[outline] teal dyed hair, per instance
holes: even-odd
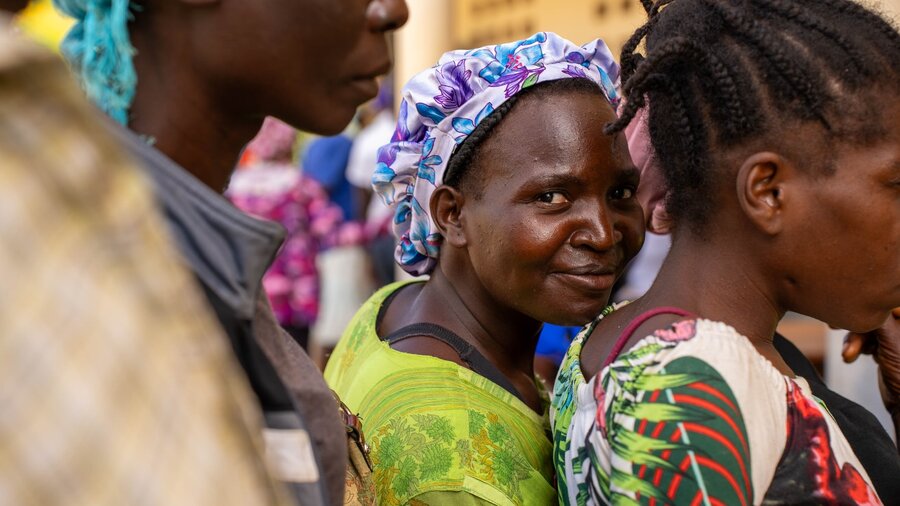
[[[127,23],[132,17],[130,0],[52,0],[58,9],[77,21],[62,43],[61,48],[63,54],[80,78],[82,86],[89,98],[111,117],[125,126],[128,122],[128,113],[134,98],[137,82],[137,78],[133,62],[134,49],[130,42]]]

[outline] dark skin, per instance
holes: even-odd
[[[654,285],[644,297],[609,316],[591,335],[582,353],[582,368],[587,378],[596,375],[623,327],[641,313],[658,306],[676,306],[707,319],[726,322],[749,339],[759,353],[785,375],[794,375],[771,344],[776,326],[786,311],[797,311],[838,327],[866,333],[883,325],[900,301],[900,265],[896,257],[900,240],[900,107],[895,99],[881,117],[888,135],[869,146],[838,145],[829,151],[823,133],[814,125],[792,126],[789,134],[779,135],[722,155],[720,169],[730,168],[734,178],[723,177],[715,195],[716,207],[703,237],[684,226],[676,230],[672,249]],[[626,351],[645,336],[681,318],[663,314],[640,326],[625,346]],[[830,153],[835,173],[823,176],[821,166],[829,161],[820,153]],[[792,146],[781,146],[779,139],[787,139]]]
[[[25,8],[28,4],[28,0],[0,0],[0,9],[8,12],[15,13]]]
[[[129,25],[130,38],[136,50],[134,64],[139,78],[128,127],[155,140],[154,146],[214,191],[224,191],[242,147],[254,137],[266,116],[273,116],[303,130],[325,135],[337,133],[351,121],[357,107],[377,94],[376,76],[388,72],[391,62],[387,34],[405,23],[408,13],[404,0],[160,0],[144,3]],[[322,469],[344,473],[344,465],[325,462]],[[330,493],[338,498],[344,481],[333,481]],[[344,428],[335,423],[327,439],[333,441]]]
[[[896,437],[900,442],[900,308],[895,308],[892,314],[881,328],[868,333],[849,333],[846,338],[842,355],[845,362],[855,362],[861,354],[871,354],[878,365],[879,373],[879,386],[884,404],[892,418],[894,425]]]
[[[154,139],[156,147],[216,191],[224,190],[242,147],[254,136],[266,116],[274,116],[302,130],[325,135],[338,133],[351,121],[357,107],[377,94],[376,77],[389,71],[391,61],[386,34],[403,25],[409,15],[404,0],[266,0],[251,2],[239,0],[166,0],[144,6],[129,27],[132,43],[138,52],[134,60],[139,82],[131,112],[129,128]]]
[[[611,107],[600,94],[568,92],[535,99],[524,96],[485,142],[460,189],[443,186],[434,193],[429,208],[444,239],[438,264],[427,283],[402,289],[386,312],[378,332],[383,336],[412,323],[428,322],[443,325],[470,343],[505,375],[535,412],[543,412],[534,379],[533,358],[542,321],[564,324],[583,324],[599,313],[607,302],[614,281],[643,244],[643,214],[633,194],[638,182],[623,136],[607,137],[601,126],[615,117]],[[465,366],[453,349],[430,337],[420,336],[397,342],[395,350],[436,357]]]

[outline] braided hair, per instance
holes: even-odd
[[[620,132],[649,101],[649,133],[670,190],[666,208],[676,221],[683,221],[700,233],[714,208],[711,198],[717,158],[730,149],[763,139],[790,150],[790,127],[807,123],[819,126],[829,146],[845,142],[869,143],[884,136],[885,132],[878,96],[897,97],[900,90],[900,38],[896,29],[881,16],[850,0],[821,0],[803,3],[789,0],[641,0],[650,17],[623,46],[621,60],[626,103],[618,120],[606,126],[606,133]],[[646,57],[636,51],[646,39]]]
[[[448,163],[448,167],[444,179],[444,184],[469,194],[474,198],[480,198],[483,186],[481,178],[473,176],[483,174],[477,167],[479,162],[480,148],[492,135],[497,125],[523,100],[530,100],[563,93],[574,93],[595,94],[607,100],[601,87],[589,79],[580,77],[540,82],[509,98],[479,123],[473,131],[455,150]]]

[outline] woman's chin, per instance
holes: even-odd
[[[596,301],[578,308],[568,308],[564,311],[552,312],[548,312],[541,318],[535,318],[543,322],[561,326],[568,326],[581,327],[593,321],[603,310],[606,306],[607,297],[603,297],[604,304],[597,304]]]

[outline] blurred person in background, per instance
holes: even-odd
[[[397,124],[393,109],[393,79],[385,78],[381,84],[378,96],[361,108],[358,117],[360,124],[360,130],[355,136],[347,168],[347,178],[357,189],[365,205],[365,218],[367,234],[369,238],[369,251],[372,262],[376,286],[383,286],[395,281],[395,263],[393,257],[395,242],[390,226],[392,214],[390,209],[379,196],[372,194],[372,178],[378,161],[376,156],[380,147],[391,140]]]
[[[349,158],[354,141],[347,135],[343,133],[337,135],[315,138],[308,143],[303,154],[301,165],[304,174],[319,184],[327,194],[330,201],[340,209],[342,222],[359,222],[363,216],[362,210],[363,205],[347,177],[347,168]]]
[[[535,351],[534,364],[536,374],[551,390],[559,367],[571,343],[582,327],[578,326],[566,326],[543,323]]]
[[[0,13],[0,279],[0,396],[3,400],[0,431],[0,503],[20,505],[248,505],[291,504],[281,486],[271,478],[264,459],[261,415],[244,376],[193,277],[182,265],[145,179],[107,132],[97,111],[87,102],[58,57],[12,34],[7,18]],[[3,1],[0,8],[19,8],[25,3]]]
[[[351,457],[364,451],[355,417],[343,416],[316,367],[295,340],[280,328],[262,290],[262,276],[275,256],[284,234],[280,225],[251,218],[231,205],[222,195],[242,148],[257,134],[266,116],[275,116],[297,128],[321,134],[336,134],[351,121],[357,107],[377,94],[376,77],[390,69],[387,34],[405,23],[408,13],[403,0],[263,0],[252,2],[241,0],[163,0],[138,7],[127,0],[55,0],[58,7],[77,21],[61,47],[90,98],[118,124],[109,129],[139,162],[152,182],[181,254],[202,287],[248,378],[267,422],[266,442],[273,455],[283,457],[275,471],[302,504],[343,504],[347,484],[347,501],[368,502],[365,459]]]
[[[308,145],[302,163],[303,173],[323,186],[332,204],[340,208],[341,214],[334,241],[315,258],[320,281],[320,308],[318,317],[311,329],[309,354],[322,370],[337,342],[358,308],[375,290],[371,265],[365,246],[367,239],[364,224],[364,195],[348,181],[347,165],[354,141],[344,133],[339,135],[314,139]]]
[[[320,285],[316,258],[321,249],[334,245],[343,218],[341,209],[331,202],[324,189],[294,162],[294,148],[297,138],[297,130],[272,117],[266,119],[261,130],[243,152],[241,165],[231,178],[226,195],[238,208],[256,217],[280,223],[286,231],[286,237],[274,261],[263,277],[263,286],[279,324],[291,334],[303,348],[307,348],[310,329],[319,314]]]

